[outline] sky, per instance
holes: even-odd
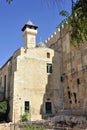
[[[0,67],[2,67],[5,63],[13,54],[17,49],[24,46],[24,40],[22,35],[22,31],[21,30],[24,25],[29,21],[32,21],[32,23],[38,26],[38,33],[36,39],[36,43],[37,45],[40,41],[41,38],[43,42],[52,34],[56,31],[57,24],[58,25],[61,21],[61,20],[65,18],[61,16],[60,17],[59,12],[63,9],[64,9],[71,13],[71,0],[59,0],[59,3],[53,3],[52,0],[17,0],[13,0],[13,2],[9,4],[4,0],[0,0],[0,46],[1,44],[0,51]]]

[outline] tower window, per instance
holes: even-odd
[[[47,52],[47,58],[50,58],[50,54],[51,53]]]
[[[25,112],[29,112],[29,106],[30,108],[29,104],[29,101],[25,101]]]
[[[47,64],[47,73],[52,73],[52,64]]]

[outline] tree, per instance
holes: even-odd
[[[84,44],[85,39],[87,42],[87,0],[77,0],[75,4],[73,1],[73,0],[72,1],[72,11],[70,15],[69,15],[67,11],[63,10],[60,12],[60,15],[67,17],[59,24],[62,25],[60,24],[65,24],[66,20],[68,23],[68,27],[69,25],[72,29],[71,30],[71,43],[75,46],[79,47],[83,42]]]
[[[84,41],[84,37],[86,41],[87,39],[87,0],[79,0],[79,2],[78,0],[73,8],[73,12],[74,12],[73,18],[71,22],[72,30],[72,38],[74,38],[75,39],[74,33],[75,34],[76,33],[77,34],[76,37],[77,41],[76,39],[77,43],[85,42]]]

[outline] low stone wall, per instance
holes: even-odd
[[[45,121],[47,122],[28,122],[15,124],[13,123],[4,123],[0,124],[0,130],[24,130],[24,128],[31,126],[35,126],[36,128],[40,128],[42,125],[44,129],[47,130],[87,130],[87,128],[84,124],[84,126],[82,125],[78,125],[71,127],[73,126],[67,125],[62,122],[60,124],[56,122],[58,124],[53,123],[49,121]]]
[[[0,125],[0,130],[10,130],[10,123],[3,123],[1,124]]]
[[[20,129],[18,125],[14,125],[13,123],[4,123],[0,124],[0,130],[20,130]]]

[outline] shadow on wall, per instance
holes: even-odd
[[[40,109],[40,112],[42,116],[42,118],[46,118],[45,119],[49,117],[51,117],[58,113],[58,111],[60,108],[59,104],[58,103],[58,102],[60,98],[61,93],[60,92],[60,88],[61,90],[60,85],[60,66],[59,57],[57,51],[56,53],[55,51],[54,56],[52,59],[52,63],[47,63],[47,69],[46,67],[47,71],[48,79],[46,80],[48,80],[45,90],[45,92],[43,96],[43,102]]]

